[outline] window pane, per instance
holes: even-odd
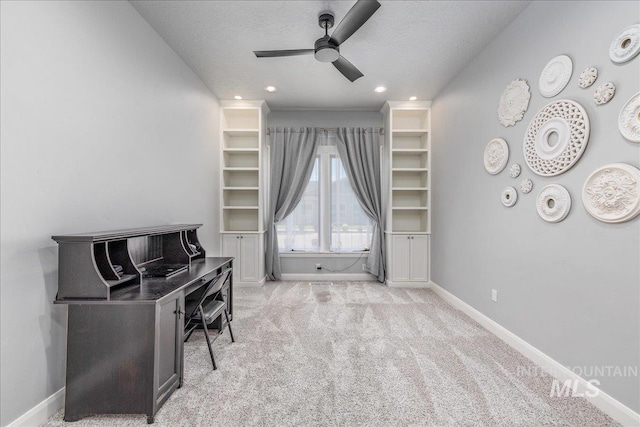
[[[372,233],[373,223],[366,215],[358,202],[339,157],[331,155],[331,236],[330,251],[358,251],[370,248]]]
[[[294,250],[307,251],[320,251],[320,241],[319,234],[320,228],[319,211],[320,191],[319,193],[320,177],[319,158],[316,157],[314,164],[312,173],[308,184],[299,203],[290,215],[276,225],[279,249],[280,252],[286,252]]]

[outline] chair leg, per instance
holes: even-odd
[[[232,342],[236,342],[235,341],[232,330],[230,320],[229,322],[229,318],[227,310],[225,308],[224,312],[226,319],[227,326],[229,330]]]
[[[209,336],[208,329],[206,322],[204,318],[204,313],[202,309],[202,307],[200,307],[200,314],[207,344],[211,359],[213,367],[213,370],[216,370],[217,368],[215,361],[214,356],[211,345],[211,341]]]

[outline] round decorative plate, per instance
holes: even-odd
[[[569,100],[559,100],[548,104],[540,110],[530,123],[524,138],[524,154],[527,165],[535,173],[542,176],[554,176],[565,172],[577,162],[586,148],[588,142],[590,130],[589,119],[583,107],[576,102]]]
[[[591,86],[596,81],[598,74],[598,70],[594,67],[589,67],[580,74],[578,84],[580,88],[587,88]]]
[[[521,166],[518,164],[513,164],[510,168],[510,175],[512,178],[516,178],[520,175],[521,171]]]
[[[518,195],[516,189],[513,187],[508,187],[503,190],[501,197],[502,204],[507,207],[511,207],[515,205],[517,201]]]
[[[627,62],[634,58],[640,51],[640,24],[635,24],[626,28],[615,37],[610,46],[609,53],[610,58],[613,62],[618,64]]]
[[[619,131],[625,139],[634,142],[640,142],[640,92],[638,92],[629,99],[622,109],[619,115],[618,122]]]
[[[598,105],[603,105],[609,102],[613,97],[615,93],[616,87],[612,83],[608,82],[599,86],[594,93],[594,102]]]
[[[548,222],[555,223],[559,222],[566,218],[571,208],[571,198],[569,193],[564,186],[556,184],[552,184],[543,188],[538,195],[536,203],[537,212],[542,219]]]
[[[524,179],[521,183],[521,191],[525,194],[527,194],[531,192],[533,187],[533,183],[532,180],[527,178],[528,179]]]
[[[498,112],[499,123],[506,127],[514,125],[523,118],[524,114],[528,107],[531,96],[529,86],[525,80],[518,79],[511,82],[504,91],[501,96]]]
[[[550,60],[541,73],[539,81],[539,89],[541,94],[545,97],[552,97],[558,94],[562,91],[569,81],[571,76],[573,67],[572,61],[567,55],[560,55]]]
[[[630,220],[640,213],[640,170],[630,165],[622,163],[616,163],[601,167],[592,173],[585,182],[582,193],[583,203],[588,213],[598,220],[609,223],[618,223]]]
[[[501,138],[494,138],[487,145],[484,152],[484,165],[487,172],[493,175],[500,173],[505,167],[507,163],[509,155],[509,149],[505,140]]]

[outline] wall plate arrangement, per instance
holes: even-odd
[[[505,167],[508,161],[509,155],[509,149],[506,141],[501,138],[493,138],[487,145],[484,152],[484,165],[487,172],[493,175],[500,173]]]
[[[510,172],[509,170],[510,175],[512,178],[516,178],[520,175],[521,171],[521,166],[518,164],[513,164],[510,168]]]
[[[514,187],[506,187],[503,191],[501,195],[501,199],[502,203],[505,207],[511,207],[515,205],[517,201],[518,196],[517,191]]]
[[[560,55],[548,62],[541,74],[539,80],[539,90],[542,96],[549,98],[557,95],[565,88],[570,79],[573,69],[572,59],[565,55]]]
[[[580,88],[587,88],[591,86],[596,80],[598,76],[598,70],[594,67],[589,67],[580,74],[578,84]]]
[[[524,154],[526,163],[533,172],[542,176],[554,176],[563,173],[572,167],[579,159],[586,148],[589,139],[590,129],[589,119],[583,107],[575,101],[567,100],[559,100],[548,104],[540,110],[530,123],[524,138]]]
[[[602,167],[593,172],[587,179],[583,187],[582,196],[583,203],[588,213],[598,220],[608,223],[618,223],[630,220],[640,213],[640,170],[633,166],[622,163],[614,163]]]
[[[617,64],[628,62],[640,53],[640,24],[634,24],[624,29],[615,37],[610,46],[609,53],[611,61]]]
[[[608,82],[601,85],[595,90],[594,95],[594,102],[598,105],[603,105],[609,102],[613,97],[615,93],[616,89],[615,84]]]
[[[571,198],[569,193],[565,187],[557,184],[550,184],[543,188],[538,195],[536,203],[537,212],[542,219],[548,222],[555,223],[559,222],[566,218],[571,208]]]
[[[623,137],[628,140],[634,142],[640,142],[640,92],[638,92],[627,101],[620,112],[618,120],[618,128]]]
[[[521,190],[524,194],[527,194],[531,192],[533,188],[533,184],[532,180],[527,178],[522,181],[520,186]]]
[[[504,91],[501,96],[498,112],[499,123],[506,127],[512,126],[522,119],[528,107],[531,95],[529,86],[525,80],[518,79],[511,82]]]

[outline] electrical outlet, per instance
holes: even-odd
[[[498,300],[498,291],[494,289],[492,289],[492,295],[491,297],[494,302],[497,302]]]
[[[321,264],[319,263],[317,264],[316,265],[316,270],[321,270],[322,268]]]
[[[366,271],[366,264],[363,263],[361,266],[362,271]]]

